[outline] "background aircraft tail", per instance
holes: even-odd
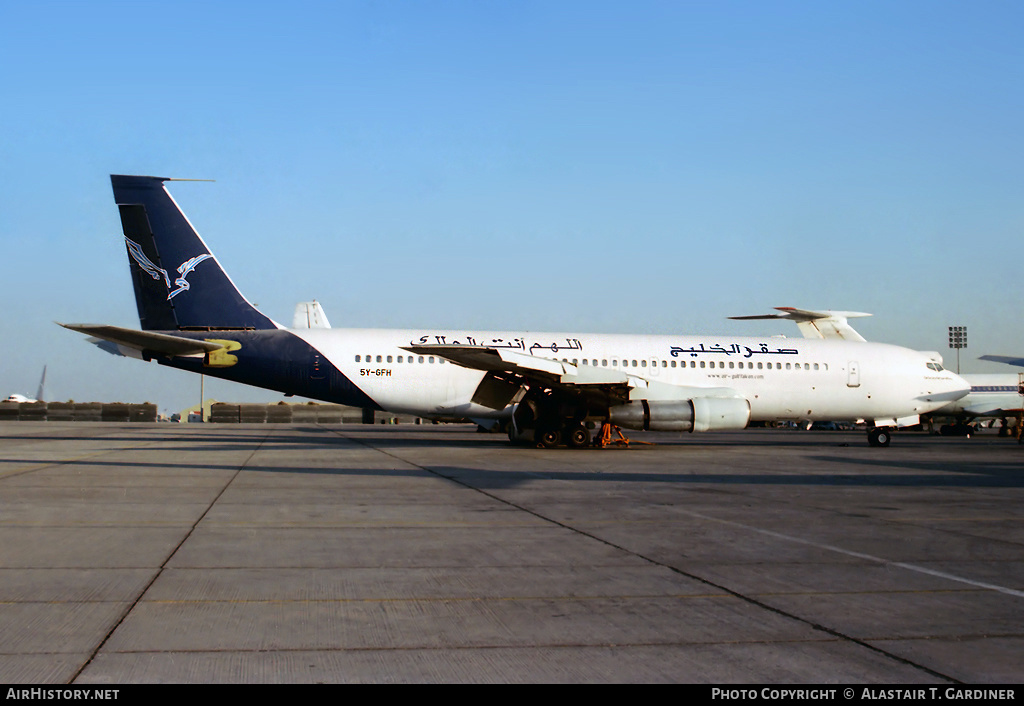
[[[45,401],[45,389],[46,370],[48,366],[44,365],[39,385],[37,391],[37,401]]]
[[[163,183],[171,179],[158,177],[111,175],[113,193],[120,212],[142,330],[277,329],[277,325],[256,309],[243,297],[165,188]]]

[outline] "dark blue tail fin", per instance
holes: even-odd
[[[115,201],[119,207],[142,330],[159,330],[276,329],[277,325],[253,307],[240,293],[162,184],[170,179],[158,177],[111,175]]]

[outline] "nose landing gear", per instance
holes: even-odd
[[[891,429],[887,427],[875,427],[868,430],[868,440],[870,445],[876,447],[888,447],[891,440]]]

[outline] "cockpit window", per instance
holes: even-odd
[[[940,364],[933,362],[928,362],[927,365],[928,368],[934,371],[939,372],[943,370],[943,368]]]

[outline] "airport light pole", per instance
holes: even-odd
[[[948,326],[949,336],[949,348],[957,350],[957,374],[960,374],[960,349],[967,347],[967,326]]]

